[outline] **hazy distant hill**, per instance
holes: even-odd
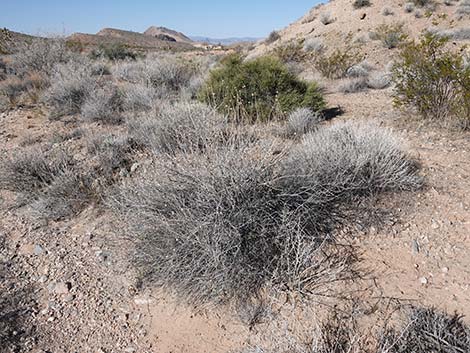
[[[249,37],[242,37],[222,38],[220,39],[207,37],[199,36],[190,36],[190,37],[193,41],[198,42],[212,44],[216,45],[218,44],[227,45],[231,45],[237,43],[252,43],[256,42],[261,38]]]
[[[168,36],[175,39],[178,42],[182,42],[191,43],[192,41],[191,39],[182,33],[163,27],[150,26],[144,33],[145,35],[155,37],[164,36]]]

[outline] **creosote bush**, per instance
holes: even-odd
[[[244,62],[240,56],[232,55],[223,60],[221,67],[213,71],[198,95],[198,99],[215,107],[220,111],[229,114],[231,118],[240,121],[254,122],[271,120],[277,117],[284,117],[292,111],[300,107],[310,108],[314,111],[320,111],[326,106],[321,91],[315,83],[308,83],[299,79],[286,68],[278,59],[271,57],[264,57]]]
[[[454,118],[465,128],[469,126],[470,106],[470,68],[466,67],[462,56],[444,49],[447,40],[426,32],[420,42],[411,43],[402,50],[399,63],[394,66],[393,77],[395,84],[395,103],[400,106],[409,106],[416,109],[422,119],[443,121],[447,118]]]
[[[398,190],[413,190],[421,185],[415,166],[389,131],[368,126],[338,124],[306,135],[303,142],[291,151],[283,150],[273,145],[247,142],[207,148],[204,152],[177,154],[177,162],[160,154],[148,169],[139,176],[122,184],[109,198],[109,205],[129,227],[129,233],[135,242],[135,260],[147,283],[162,286],[187,301],[194,303],[227,303],[233,300],[239,303],[247,302],[267,286],[279,291],[296,291],[307,293],[314,287],[321,276],[320,264],[328,243],[332,245],[331,232],[338,223],[344,222],[355,208],[354,202],[359,197],[382,192]],[[341,280],[345,275],[337,273],[336,280]]]
[[[291,41],[285,44],[276,47],[273,51],[273,55],[279,58],[282,62],[286,63],[290,63],[294,62],[295,63],[303,62],[309,57],[308,52],[303,50],[303,41]]]
[[[85,120],[101,122],[109,124],[118,124],[122,121],[123,105],[123,94],[119,91],[117,87],[109,85],[94,91],[93,94],[87,96],[81,108],[81,115]]]

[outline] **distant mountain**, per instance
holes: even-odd
[[[190,43],[193,41],[188,37],[180,32],[163,27],[150,26],[144,33],[144,35],[151,36],[157,38],[173,38],[175,41],[180,42],[186,43]]]
[[[226,45],[230,45],[238,43],[252,43],[256,42],[262,38],[248,37],[243,37],[221,38],[221,39],[199,36],[190,36],[191,39],[196,42],[205,43],[216,45],[219,44]]]
[[[165,50],[169,49],[174,50],[190,50],[195,48],[189,42],[179,42],[170,40],[164,36],[154,36],[146,35],[141,33],[111,28],[104,28],[94,35],[92,34],[76,33],[67,38],[72,41],[79,42],[88,45],[97,46],[101,45],[120,44],[132,47],[146,50],[161,49]]]

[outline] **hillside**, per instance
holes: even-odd
[[[455,45],[468,43],[470,39],[470,5],[465,5],[464,1],[457,2],[452,0],[447,6],[441,1],[436,2],[433,7],[421,7],[398,0],[372,0],[371,5],[355,9],[351,0],[335,0],[312,8],[307,14],[285,28],[278,31],[280,39],[272,43],[260,42],[250,55],[256,56],[261,55],[270,51],[277,47],[294,40],[316,40],[322,43],[329,52],[337,48],[353,48],[375,61],[385,64],[391,60],[390,51],[374,38],[374,34],[381,25],[402,26],[403,32],[411,38],[416,38],[423,31],[428,29],[440,31],[448,30],[445,34],[451,36]]]

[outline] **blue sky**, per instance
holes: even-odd
[[[273,29],[282,28],[300,17],[321,1],[317,0],[190,0],[126,0],[77,0],[73,1],[55,0],[0,0],[0,27],[31,34],[69,34],[73,32],[95,33],[100,29],[106,27],[113,27],[141,32],[151,25],[163,26],[178,30],[190,35],[200,35],[218,38],[235,36],[240,37],[245,36],[264,37]]]

